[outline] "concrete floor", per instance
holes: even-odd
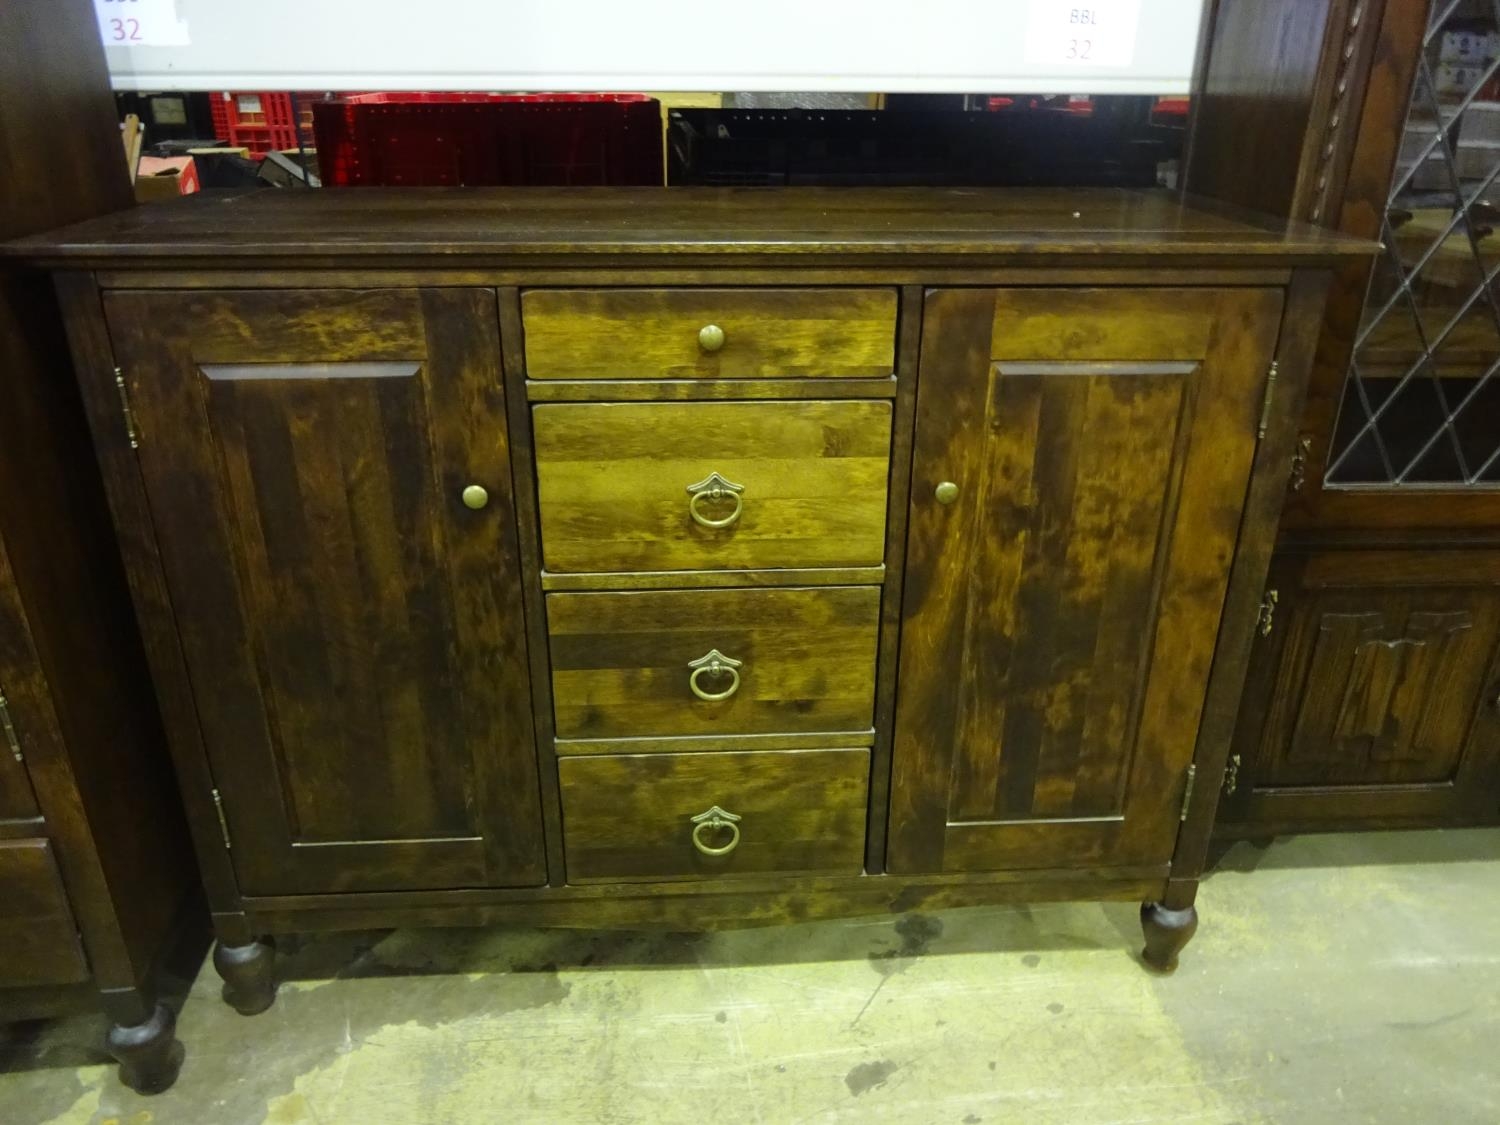
[[[901,1122],[919,1123],[1376,1122],[1497,1125],[1500,1111],[1500,831],[1314,836],[1231,849],[1199,896],[1203,925],[1173,978],[1150,977],[1131,956],[1140,946],[1134,907],[1126,904],[986,908],[691,936],[459,930],[324,936],[292,943],[278,1004],[262,1017],[240,1018],[218,1000],[218,982],[207,965],[190,987],[178,1026],[189,1056],[177,1087],[152,1099],[123,1090],[96,1051],[103,1028],[90,1017],[0,1029],[0,1122],[129,1125],[592,1123]]]

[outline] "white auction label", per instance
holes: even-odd
[[[127,47],[154,46],[190,46],[187,24],[177,17],[175,0],[93,0],[101,36],[106,46]]]
[[[1047,66],[1129,66],[1133,59],[1141,0],[1095,0],[1091,4],[1061,0],[1031,0],[1025,54],[1025,63]]]

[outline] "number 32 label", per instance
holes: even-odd
[[[186,23],[178,19],[175,0],[93,0],[101,36],[106,46],[125,47],[156,46],[185,46],[190,44]]]
[[[1140,0],[1031,0],[1024,61],[1029,64],[1066,67],[1127,66],[1132,62],[1139,19]]]

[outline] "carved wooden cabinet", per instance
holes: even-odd
[[[1493,551],[1290,552],[1275,565],[1270,580],[1280,596],[1264,622],[1263,654],[1252,666],[1221,813],[1227,831],[1302,830],[1309,826],[1398,826],[1490,821],[1500,786],[1500,557]]]
[[[0,262],[0,742],[0,1023],[101,1009],[110,1026],[102,1044],[121,1064],[121,1078],[144,1093],[170,1086],[182,1061],[171,1010],[160,998],[161,969],[176,947],[203,929],[189,842],[105,498],[70,364],[59,311],[46,275]],[[57,4],[0,4],[0,241],[132,205],[95,14],[85,0],[60,0]],[[7,1043],[6,1065],[25,1065],[27,1052]]]
[[[1500,9],[1489,3],[1376,0],[1261,3],[1211,5],[1187,178],[1188,191],[1382,240],[1373,270],[1353,261],[1335,272],[1293,460],[1286,505],[1225,791],[1220,834],[1245,837],[1315,829],[1500,823],[1500,731],[1495,722],[1495,547],[1500,538],[1500,306],[1496,300],[1494,218],[1500,205],[1500,155],[1488,123],[1500,118]],[[1264,142],[1248,174],[1236,124],[1254,121]],[[1263,123],[1272,113],[1281,124],[1273,145]]]
[[[1185,208],[1164,193],[790,192],[332,192],[188,201],[11,247],[54,269],[218,926],[228,999],[247,1012],[272,1002],[268,933],[324,927],[521,921],[557,925],[706,925],[1031,898],[1144,898],[1148,963],[1169,969],[1197,922],[1192,908],[1330,266],[1367,248],[1317,231]]]

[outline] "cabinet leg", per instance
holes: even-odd
[[[176,1081],[184,1055],[183,1048],[175,1037],[175,1018],[171,1010],[158,1002],[147,1022],[134,1026],[112,1024],[106,1039],[107,1050],[118,1063],[120,1078],[125,1085],[142,1094],[155,1094],[170,1088]]]
[[[213,954],[214,967],[224,982],[223,999],[241,1015],[253,1015],[267,1010],[273,1003],[276,991],[274,972],[274,948],[268,941],[260,940],[241,945],[227,945],[222,942],[216,942]]]
[[[1145,937],[1145,944],[1142,954],[1143,961],[1151,968],[1163,973],[1170,973],[1177,968],[1179,954],[1195,934],[1198,924],[1198,913],[1193,905],[1180,909],[1171,909],[1154,902],[1147,902],[1141,906],[1141,921]]]

